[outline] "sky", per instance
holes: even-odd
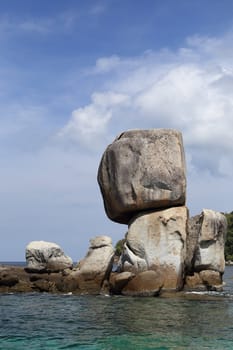
[[[54,1],[10,0],[0,0],[0,238],[0,261],[25,261],[25,246],[32,240],[43,240],[57,243],[76,262],[85,256],[91,238],[102,234],[111,236],[115,244],[127,232],[127,226],[112,222],[106,216],[96,178],[101,156],[108,145],[122,132],[129,129],[174,128],[182,132],[186,156],[187,174],[187,204],[191,216],[198,214],[205,208],[226,212],[233,211],[233,187],[232,183],[233,161],[233,0],[59,0]]]

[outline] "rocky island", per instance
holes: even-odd
[[[148,130],[132,130],[121,133],[106,149],[99,166],[98,179],[107,216],[113,221],[129,225],[120,257],[116,253],[109,236],[99,236],[90,240],[90,246],[85,258],[75,266],[72,261],[57,244],[49,242],[31,242],[26,248],[26,267],[0,266],[0,292],[42,292],[88,294],[120,294],[130,296],[156,296],[168,292],[204,290],[221,290],[223,286],[222,278],[225,266],[224,251],[227,223],[224,214],[205,208],[200,215],[190,218],[186,202],[186,177],[185,158],[181,132],[171,129],[152,129]]]

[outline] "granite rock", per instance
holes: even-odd
[[[197,271],[198,272],[202,270],[210,270],[217,271],[223,274],[225,267],[224,247],[226,238],[227,222],[225,216],[219,212],[207,209],[204,209],[200,215],[196,216],[190,220],[188,236],[188,245],[186,263],[189,270]]]
[[[124,295],[129,296],[158,296],[163,286],[164,282],[164,277],[160,272],[151,270],[153,271],[147,270],[149,271],[145,271],[141,272],[129,281],[126,286],[122,289],[121,293]]]
[[[121,268],[122,271],[129,271],[128,264],[132,265],[131,271],[135,273],[147,270],[153,270],[160,273],[164,276],[164,281],[163,288],[166,289],[178,290],[182,288],[184,276],[184,266],[186,254],[186,230],[188,215],[187,207],[176,207],[160,211],[148,212],[138,215],[131,221],[126,239],[127,255],[124,259],[125,250],[120,261],[127,261],[127,265],[123,264]]]
[[[181,133],[175,130],[169,129],[153,129],[149,130],[133,130],[122,133],[111,145],[109,145],[103,155],[98,172],[98,179],[104,202],[105,209],[109,218],[114,221],[127,224],[137,212],[153,209],[184,205],[186,198],[186,181],[185,160]]]
[[[67,268],[72,268],[73,264],[72,259],[64,254],[63,250],[56,243],[41,241],[32,241],[27,245],[26,250],[26,256],[27,270],[36,272],[41,271],[59,271],[63,270]]]
[[[114,254],[114,247],[113,249],[111,238],[107,236],[98,236],[95,238],[90,240],[90,246],[87,254],[85,258],[80,262],[77,270],[71,273],[70,277],[78,280],[78,285],[81,293],[86,294],[99,294],[101,290],[104,280],[108,278],[112,269],[112,266]]]

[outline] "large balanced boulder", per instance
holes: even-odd
[[[189,220],[188,231],[187,248],[188,246],[187,253],[186,264],[189,271],[213,270],[222,273],[224,272],[225,267],[224,248],[227,228],[227,224],[226,217],[219,212],[207,209],[204,209],[201,214],[194,217]]]
[[[99,294],[103,285],[104,281],[108,278],[112,269],[112,265],[114,256],[114,250],[111,238],[107,236],[98,236],[90,240],[90,246],[87,254],[85,258],[80,262],[77,271],[72,272],[70,276],[77,279],[79,287],[81,293],[86,294]]]
[[[39,241],[32,241],[27,245],[26,250],[26,260],[28,272],[29,271],[37,272],[42,271],[59,271],[63,270],[67,268],[72,268],[73,264],[72,259],[64,254],[64,253],[60,246],[55,243],[51,242]]]
[[[163,289],[176,290],[182,289],[184,277],[184,268],[186,253],[186,229],[188,217],[187,207],[182,207],[176,207],[160,211],[148,212],[140,214],[131,221],[126,239],[125,249],[121,258],[122,264],[121,271],[130,271],[134,273],[141,272],[147,270],[154,270],[164,276]]]
[[[105,209],[108,216],[111,220],[121,223],[128,224],[132,217],[140,211],[165,208],[184,205],[186,198],[186,187],[185,160],[181,133],[175,130],[169,129],[153,129],[149,130],[133,130],[122,133],[113,143],[108,146],[102,158],[98,172],[98,179],[104,202]]]

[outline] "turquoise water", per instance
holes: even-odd
[[[137,298],[94,296],[51,295],[47,294],[8,294],[0,295],[0,350],[10,349],[15,350],[28,349],[32,350],[43,349],[83,349],[88,350],[107,349],[158,349],[162,350],[169,349],[220,349],[233,349],[233,267],[226,267],[225,279],[227,284],[224,293],[199,296],[200,299],[174,298],[170,299],[158,298]]]

